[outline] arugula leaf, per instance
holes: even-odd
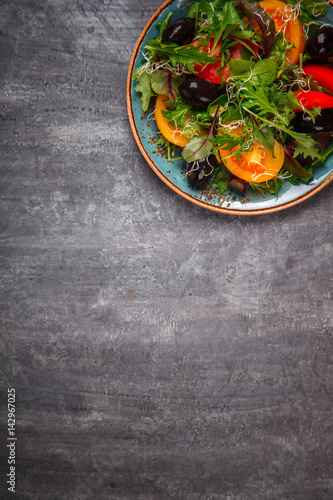
[[[240,89],[240,93],[242,100],[242,108],[257,117],[262,119],[268,115],[274,116],[278,123],[282,123],[283,125],[288,126],[289,122],[284,115],[283,115],[269,95],[266,87],[262,86],[254,86],[252,82],[248,81],[243,84]],[[267,122],[271,123],[271,119]]]
[[[240,75],[242,75],[252,67],[256,64],[252,61],[241,59],[234,59],[229,62],[229,77],[232,78],[236,78]]]
[[[233,104],[229,104],[227,108],[226,112],[223,113],[220,118],[220,122],[221,124],[225,124],[229,122],[236,122],[242,120],[243,116],[242,115],[241,109]],[[213,107],[209,110],[211,115],[214,109]],[[222,111],[224,111],[223,108]]]
[[[302,0],[300,3],[299,0],[289,0],[289,3],[294,6],[298,6],[300,10],[298,17],[302,24],[307,24],[315,18],[323,16],[326,13],[328,4],[325,0]],[[317,26],[315,29],[319,28]]]
[[[239,159],[244,149],[244,136],[238,136],[233,134],[222,128],[220,128],[219,133],[216,137],[212,137],[208,140],[213,144],[213,155],[220,149],[226,150],[230,152],[230,156],[235,156]],[[234,153],[232,151],[235,149]]]
[[[167,118],[168,122],[176,129],[177,129],[184,135],[189,138],[201,134],[206,127],[208,130],[211,125],[211,117],[206,111],[192,109],[190,105],[185,103],[179,96],[171,107],[167,105],[166,109],[162,111],[163,116]]]
[[[308,134],[296,132],[290,128],[285,128],[280,125],[280,129],[297,141],[297,145],[295,149],[294,156],[295,158],[299,154],[303,154],[305,157],[309,155],[314,160],[318,159],[319,160],[323,159],[316,146],[316,141],[310,136]]]
[[[251,79],[252,84],[263,84],[268,86],[272,84],[276,77],[277,68],[277,64],[276,60],[272,59],[265,59],[259,61],[255,63],[248,61],[240,60],[236,60],[230,61],[229,65],[230,73],[231,77],[244,80]],[[244,71],[241,70],[244,68]]]
[[[278,63],[278,67],[284,68],[286,63],[286,56],[289,50],[294,47],[294,45],[292,41],[291,42],[286,39],[281,33],[277,33],[275,39],[275,40],[272,46],[270,57],[275,59]],[[298,66],[295,67],[298,68]]]
[[[252,130],[253,137],[254,141],[257,141],[264,145],[266,148],[272,151],[274,150],[274,141],[275,139],[274,134],[272,128],[264,125],[259,125],[255,121],[255,125]]]

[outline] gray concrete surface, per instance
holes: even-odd
[[[220,500],[328,500],[333,498],[332,400],[333,379],[332,344],[332,236],[333,184],[300,206],[272,215],[244,217],[216,214],[192,205],[168,189],[147,166],[133,139],[127,117],[125,91],[128,63],[139,33],[161,2],[132,0],[9,0],[0,2],[1,168],[1,289],[0,306],[1,328],[1,499]],[[7,388],[16,390],[16,494],[8,492]]]

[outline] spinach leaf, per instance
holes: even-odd
[[[251,82],[255,85],[259,84],[263,84],[268,86],[272,84],[276,77],[277,68],[277,64],[276,60],[272,59],[265,59],[259,61],[255,63],[249,61],[239,60],[234,60],[229,63],[230,74],[232,78],[238,78],[244,80],[251,79]],[[239,72],[237,75],[237,71]]]

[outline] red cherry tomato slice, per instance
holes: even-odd
[[[218,59],[216,62],[208,64],[195,64],[194,67],[195,71],[195,75],[199,77],[209,81],[215,84],[220,84],[222,80],[222,75],[225,67],[219,75],[220,66],[222,57],[220,51],[221,45],[219,41],[217,45],[213,51],[212,50],[215,40],[213,36],[209,42],[205,51],[213,57]],[[197,45],[201,42],[199,40],[193,42],[193,45]],[[203,52],[204,48],[203,46],[200,50]]]
[[[229,65],[227,64],[222,69],[220,68],[221,62],[221,44],[219,41],[218,43],[213,51],[212,50],[215,40],[212,36],[206,49],[206,52],[211,54],[211,56],[218,59],[216,62],[208,64],[196,64],[194,67],[196,76],[200,77],[211,82],[215,84],[221,84],[223,76],[227,82],[228,81],[229,75]],[[241,42],[237,42],[234,46],[229,49],[230,59],[242,59],[242,49],[244,46]],[[247,43],[251,49],[258,53],[258,47],[254,44],[248,41]],[[200,42],[199,41],[192,43],[196,45]],[[204,49],[202,46],[202,52]]]

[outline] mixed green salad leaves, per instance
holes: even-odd
[[[313,176],[312,169],[317,162],[323,162],[331,152],[330,147],[322,148],[314,135],[298,131],[293,125],[296,110],[311,115],[313,122],[321,112],[320,106],[309,109],[300,108],[297,92],[309,89],[309,80],[304,77],[302,66],[309,56],[305,48],[296,63],[291,63],[288,56],[295,43],[286,34],[286,30],[277,30],[272,16],[266,13],[258,2],[247,0],[214,0],[210,2],[201,0],[193,3],[186,16],[194,24],[194,34],[191,41],[183,45],[163,39],[163,34],[172,21],[170,12],[157,26],[159,35],[141,47],[142,63],[134,72],[135,90],[141,93],[142,108],[148,115],[153,99],[160,94],[165,96],[165,108],[161,112],[172,130],[177,130],[188,142],[181,148],[161,134],[156,140],[165,147],[169,160],[182,156],[186,163],[192,163],[203,159],[213,154],[219,162],[210,181],[221,193],[228,189],[228,181],[233,177],[220,155],[224,150],[240,161],[259,142],[265,149],[273,152],[276,141],[283,146],[284,158],[279,174],[264,182],[248,182],[252,188],[260,191],[263,195],[267,192],[275,195],[284,181],[296,184],[303,182],[308,183]],[[190,76],[197,75],[214,64],[218,81],[212,82],[218,90],[218,96],[202,110],[180,95],[179,88]],[[296,18],[300,21],[307,37],[321,25],[319,19],[326,11],[328,2],[311,0],[283,0],[290,6],[288,19],[284,19],[285,25]],[[316,90],[327,93],[325,89],[316,87]],[[301,161],[310,157],[312,163]],[[242,132],[235,134],[236,129]]]

